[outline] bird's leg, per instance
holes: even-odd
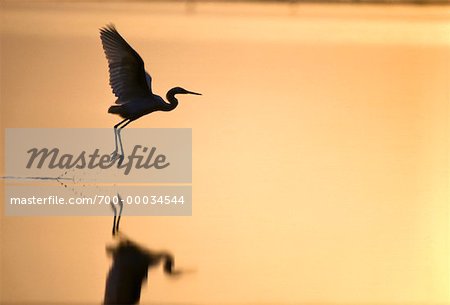
[[[114,125],[114,129],[115,143],[115,149],[111,155],[112,160],[115,160],[118,154],[118,144],[117,139],[118,137],[117,130],[121,124],[125,123],[128,119],[125,119],[118,123],[119,124]]]
[[[119,233],[119,225],[120,221],[123,208],[123,203],[122,199],[118,193],[117,195],[118,199],[118,203],[120,207],[118,218],[116,224],[116,230],[115,228],[116,233]]]
[[[119,141],[121,152],[120,158],[120,162],[122,162],[124,158],[124,152],[121,137],[121,133],[120,135],[121,130],[127,126],[128,124],[132,122],[132,120],[130,120],[123,125],[117,129],[117,136]]]
[[[117,211],[115,205],[114,207],[114,203],[110,204],[110,205],[113,210],[114,214],[113,222],[112,235],[115,236],[116,232],[116,217]]]

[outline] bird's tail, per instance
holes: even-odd
[[[120,114],[121,112],[121,106],[110,106],[109,110],[108,108],[108,113],[116,114]]]

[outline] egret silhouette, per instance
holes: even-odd
[[[118,202],[120,206],[119,214],[117,219],[117,210],[114,204],[110,204],[114,212],[114,217],[112,235],[119,238],[118,244],[106,248],[107,254],[111,255],[113,259],[113,263],[108,273],[103,305],[134,304],[138,304],[140,299],[142,285],[145,283],[148,277],[148,269],[155,267],[162,263],[165,274],[172,276],[176,276],[187,272],[184,270],[174,270],[174,257],[169,251],[155,251],[147,249],[132,241],[119,232],[119,224],[123,206],[121,197],[118,193]]]
[[[165,275],[173,276],[180,275],[182,271],[173,269],[174,263],[174,258],[171,253],[164,251],[153,251],[145,248],[127,238],[123,237],[123,235],[119,235],[120,239],[116,246],[110,246],[106,248],[107,254],[112,255],[113,263],[108,273],[103,304],[105,305],[116,304],[139,304],[142,286],[146,281],[148,277],[148,269],[156,267],[162,262]]]
[[[192,92],[180,87],[176,87],[169,90],[166,95],[168,103],[159,96],[152,93],[152,78],[145,70],[143,60],[139,55],[125,40],[118,32],[113,25],[108,25],[100,29],[100,36],[109,67],[110,85],[114,94],[117,98],[116,105],[110,106],[108,113],[116,114],[124,119],[114,126],[115,144],[115,149],[112,155],[114,160],[118,156],[122,161],[124,157],[124,152],[120,132],[124,128],[133,121],[143,116],[156,111],[172,111],[177,107],[178,101],[175,95],[180,94],[190,94],[201,95],[200,93]],[[118,154],[118,142],[122,153]]]

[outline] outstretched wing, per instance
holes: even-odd
[[[113,93],[121,100],[125,100],[136,97],[141,97],[150,95],[152,93],[151,86],[151,78],[149,74],[145,72],[143,60],[139,55],[125,40],[117,31],[112,24],[100,29],[100,36],[105,54],[109,65],[110,83]]]

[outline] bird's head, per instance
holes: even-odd
[[[170,90],[174,95],[177,94],[187,94],[202,95],[202,94],[186,90],[186,89],[179,87],[175,87]]]

